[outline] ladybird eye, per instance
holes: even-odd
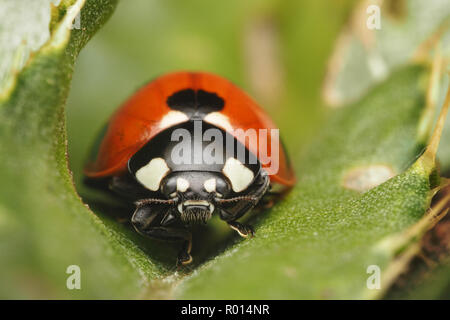
[[[177,192],[174,192],[170,194],[169,197],[174,198],[177,196]]]

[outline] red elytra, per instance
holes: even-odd
[[[121,106],[113,115],[110,120],[105,134],[102,140],[95,160],[87,164],[83,171],[88,178],[101,178],[118,175],[126,172],[128,160],[149,141],[160,132],[168,128],[161,125],[161,121],[165,115],[171,111],[166,102],[167,98],[174,93],[184,89],[202,90],[215,93],[225,101],[224,108],[219,112],[227,118],[231,128],[222,126],[219,123],[215,124],[233,135],[233,130],[262,129],[273,129],[277,128],[268,115],[248,96],[239,88],[226,79],[209,73],[199,72],[176,72],[159,77],[143,87]],[[280,161],[275,167],[279,168],[277,173],[270,175],[271,181],[287,187],[293,186],[296,180],[294,172],[282,144],[279,148],[279,157],[272,157],[272,161]],[[258,155],[258,145],[250,144],[249,140],[235,135],[237,139],[256,155]],[[271,155],[271,149],[270,135],[267,135],[267,150],[266,154]],[[270,165],[262,163],[264,169]]]

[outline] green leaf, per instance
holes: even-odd
[[[37,50],[32,43],[26,50],[34,51],[21,72],[10,69],[3,79],[9,79],[10,85],[3,87],[2,96],[4,100],[0,105],[0,152],[2,159],[0,166],[2,181],[0,188],[0,284],[0,298],[120,298],[138,296],[139,292],[149,279],[162,271],[161,267],[148,261],[143,251],[125,235],[122,229],[102,221],[81,202],[75,191],[67,165],[64,105],[68,94],[75,59],[81,49],[100,26],[108,19],[116,4],[114,0],[80,0],[76,1],[64,1],[53,13],[50,21],[50,0],[38,6],[48,15],[35,14],[25,27],[28,32],[40,24],[40,32],[50,34]],[[68,290],[66,286],[66,268],[71,265],[77,265],[81,268],[82,280],[82,290]],[[18,32],[14,23],[15,15],[7,15],[2,22],[2,33]],[[69,26],[81,8],[81,28],[70,30]],[[14,12],[7,2],[1,2],[1,11]],[[42,25],[54,25],[50,33]]]

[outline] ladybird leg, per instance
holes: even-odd
[[[192,245],[192,236],[190,231],[184,228],[180,227],[179,228],[167,226],[172,222],[167,219],[167,217],[170,213],[170,208],[165,204],[152,204],[151,206],[147,205],[142,206],[138,206],[132,217],[131,222],[137,232],[145,236],[156,239],[168,241],[178,241],[182,240],[183,242],[182,246],[177,258],[177,264],[187,265],[193,261],[190,253]]]
[[[177,256],[177,265],[186,265],[191,263],[193,259],[190,254],[192,246],[192,235],[188,230],[175,228],[163,227],[150,227],[150,228],[140,231],[140,233],[146,236],[157,239],[169,241],[183,240],[183,243],[179,252]]]
[[[254,231],[252,227],[253,226],[242,224],[236,221],[231,221],[227,222],[230,227],[231,228],[237,232],[240,236],[246,238],[250,237],[254,237]]]
[[[265,194],[268,189],[270,185],[270,180],[267,174],[264,171],[264,174],[260,174],[257,181],[255,182],[253,190],[242,196],[238,196],[226,199],[215,199],[220,208],[220,215],[221,219],[228,222],[230,221],[234,221],[238,219],[257,205]]]
[[[109,182],[108,186],[109,190],[115,194],[120,196],[126,198],[131,201],[135,201],[140,199],[144,199],[149,197],[149,191],[142,187],[132,178],[128,174],[123,176],[117,176],[112,178]]]
[[[162,240],[171,241],[183,240],[181,248],[177,256],[177,265],[185,265],[189,264],[194,260],[190,254],[192,246],[192,235],[188,230],[179,228],[161,227],[151,227],[144,230],[140,231],[140,233],[146,236],[153,238]]]
[[[192,236],[190,232],[189,234],[189,238],[183,242],[183,244],[178,254],[177,261],[177,265],[186,265],[191,263],[193,259],[191,255],[190,254],[192,246]]]
[[[255,235],[252,226],[243,224],[235,221],[254,207],[261,199],[267,191],[270,185],[270,180],[268,176],[264,171],[258,176],[258,180],[255,182],[255,186],[252,192],[248,193],[244,196],[240,196],[228,199],[218,200],[221,205],[220,215],[221,219],[227,222],[227,224],[241,236],[245,238],[252,237]]]

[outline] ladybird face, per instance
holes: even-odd
[[[216,208],[216,203],[215,199],[226,197],[230,192],[231,187],[224,177],[219,174],[211,172],[191,172],[174,172],[166,176],[161,183],[161,191],[164,196],[169,199],[177,199],[176,205],[182,221],[186,222],[199,221],[205,222],[209,219]]]

